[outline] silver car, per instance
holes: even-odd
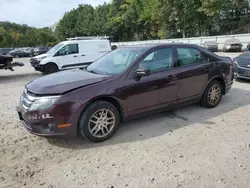
[[[237,39],[231,38],[233,39],[230,39],[226,40],[223,48],[223,52],[241,52],[242,50],[242,46],[241,42]]]

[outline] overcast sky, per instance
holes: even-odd
[[[56,22],[60,20],[66,11],[70,11],[74,8],[78,7],[79,4],[90,4],[94,5],[102,4],[105,2],[110,2],[110,0],[0,0],[0,21],[6,21],[15,22],[21,24],[26,24],[30,26],[37,27],[44,27],[53,25]]]

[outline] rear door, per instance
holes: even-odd
[[[192,47],[176,47],[177,61],[177,65],[176,70],[178,70],[176,76],[177,77],[179,81],[178,90],[178,100],[187,99],[197,96],[202,95],[202,93],[208,82],[209,77],[209,73],[212,71],[213,65],[205,54],[197,49]]]
[[[111,51],[111,50],[108,39],[107,41],[101,41],[103,40],[97,41],[91,41],[91,40],[88,42],[82,42],[80,45],[80,63],[83,65],[87,65],[92,63],[98,59],[99,58]]]
[[[107,40],[102,40],[104,41],[100,41],[98,45],[98,58],[102,57],[103,56],[113,50],[111,50],[110,42]]]

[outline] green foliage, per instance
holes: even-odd
[[[81,36],[101,36],[106,35],[114,37],[113,41],[123,41],[144,40],[164,38],[170,38],[193,37],[214,35],[237,34],[250,32],[250,10],[248,7],[248,0],[112,0],[112,3],[105,3],[96,7],[85,4],[81,4],[76,8],[66,13],[57,25],[55,32],[53,32],[48,28],[37,29],[22,25],[6,22],[0,22],[0,47],[15,46],[51,45],[70,37]]]
[[[54,34],[50,28],[42,28],[40,29],[29,27],[26,25],[21,25],[13,23],[7,22],[0,22],[0,47],[22,47],[43,45],[44,46],[48,45],[56,41],[56,36],[55,38]]]
[[[94,8],[89,5],[81,5],[77,8],[65,14],[65,15],[61,20],[56,30],[61,39],[78,35],[78,36],[109,35],[113,36],[115,41],[145,40],[158,38],[187,37],[192,37],[224,34],[245,33],[250,31],[250,27],[247,0],[162,0],[114,0],[109,4],[104,4]]]

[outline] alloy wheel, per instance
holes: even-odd
[[[221,89],[219,85],[215,84],[209,89],[208,96],[208,102],[212,105],[213,105],[217,104],[220,99],[221,95]]]
[[[95,137],[101,138],[106,136],[111,133],[115,125],[115,116],[113,112],[107,109],[102,109],[97,111],[91,116],[91,117],[88,124],[89,132]]]

